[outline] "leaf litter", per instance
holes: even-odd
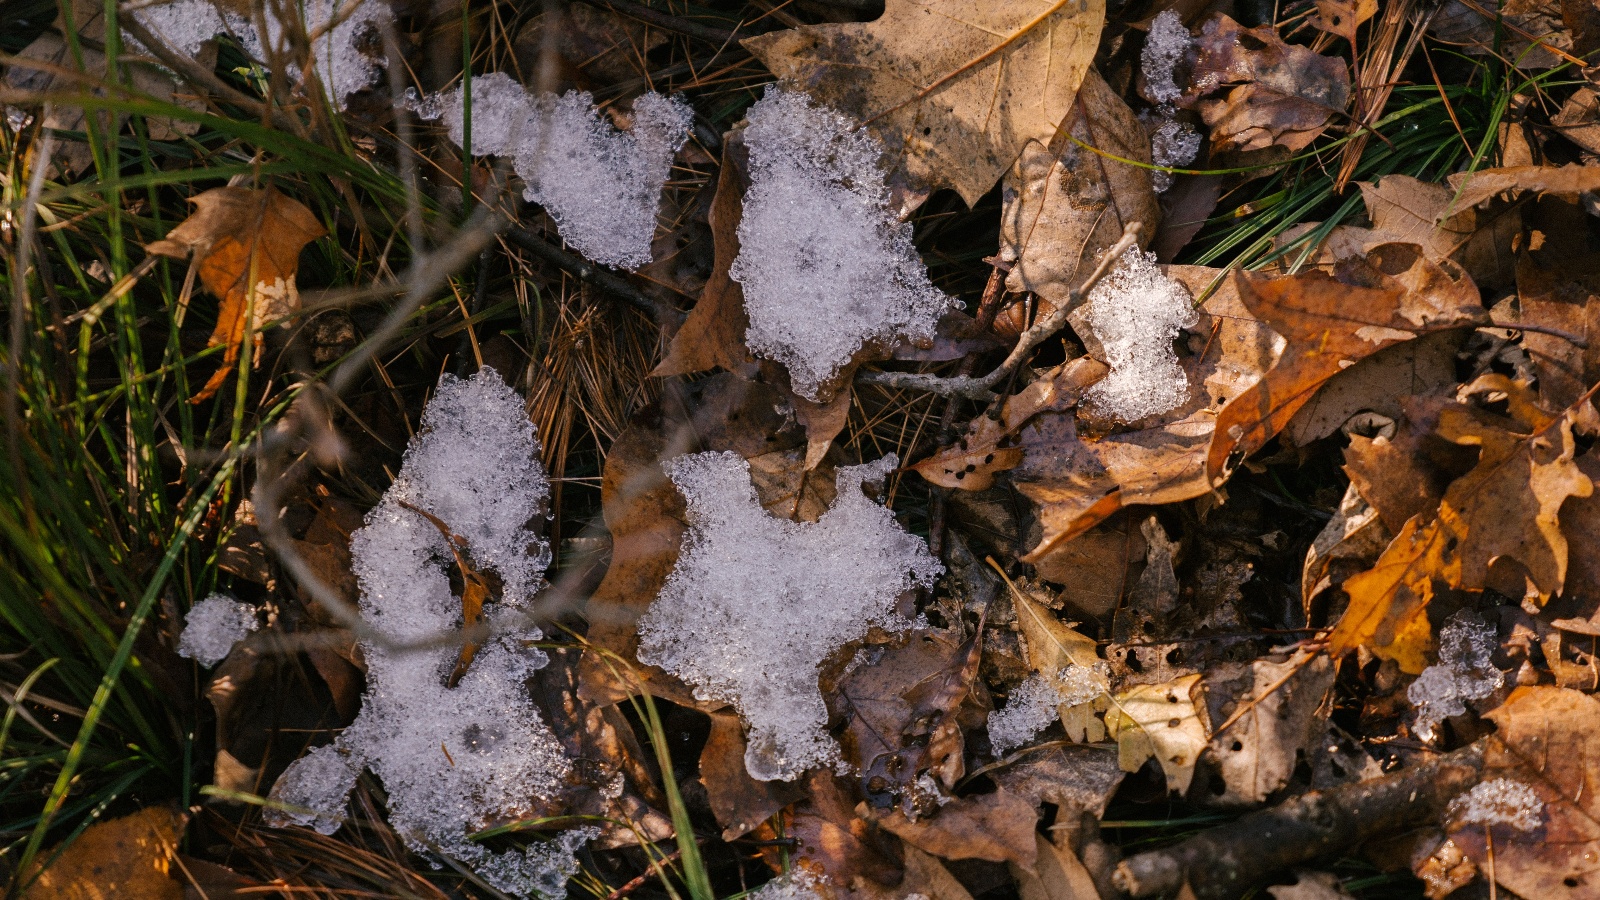
[[[653,70],[660,58],[710,41],[706,27],[662,11],[617,25],[587,6],[522,24],[517,53],[550,43],[565,62],[526,80],[500,56],[453,88],[450,72],[419,77],[428,98],[387,96],[381,31],[398,28],[409,65],[414,21],[384,3],[309,3],[295,16],[180,0],[126,13],[208,70],[221,39],[294,82],[316,78],[349,126],[386,98],[442,126],[423,168],[434,178],[459,151],[506,160],[550,222],[518,222],[515,242],[562,240],[571,292],[519,258],[513,282],[536,287],[538,324],[475,310],[501,327],[470,380],[449,376],[426,335],[382,363],[391,396],[437,384],[414,436],[362,398],[329,417],[409,445],[395,475],[351,458],[366,523],[341,537],[297,495],[280,512],[333,598],[282,577],[263,552],[228,555],[236,593],[196,602],[161,651],[219,667],[207,695],[219,718],[213,789],[239,797],[271,783],[286,753],[244,752],[267,729],[251,707],[295,658],[310,661],[343,721],[299,731],[308,747],[271,788],[271,822],[355,842],[376,784],[398,844],[517,896],[698,887],[693,868],[718,853],[718,887],[749,886],[747,863],[776,873],[749,897],[1037,897],[1337,895],[1343,856],[1420,877],[1433,898],[1464,887],[1536,897],[1588,896],[1593,886],[1597,598],[1591,589],[1596,433],[1591,201],[1600,181],[1581,126],[1590,86],[1546,86],[1465,170],[1369,170],[1332,228],[1299,221],[1267,243],[1298,257],[1209,266],[1173,264],[1216,256],[1218,223],[1274,209],[1238,201],[1308,151],[1363,144],[1371,79],[1399,51],[1396,91],[1439,80],[1407,59],[1444,39],[1491,53],[1482,22],[1451,7],[1397,51],[1406,24],[1369,4],[1317,3],[1303,29],[1208,5],[1151,9],[1141,24],[1096,5],[892,0],[872,22],[801,6],[729,26],[758,62],[733,62],[745,98],[714,114],[706,82]],[[224,365],[190,402],[213,400],[245,347],[266,358],[265,328],[298,319],[301,250],[348,223],[292,200],[294,179],[262,178],[194,195],[192,215],[146,251],[184,261],[221,306],[210,342]],[[695,300],[683,327],[650,332],[640,369],[658,377],[583,427],[607,538],[571,535],[573,486],[538,463],[570,454],[571,421],[536,438],[523,394],[557,383],[543,349],[546,312],[618,329],[617,283],[645,297]],[[1507,22],[1560,33],[1517,64],[1534,73],[1592,45],[1587,26],[1515,13]],[[629,855],[693,822],[701,849]],[[139,60],[134,85],[173,98],[173,73]],[[327,630],[338,593],[363,613],[360,634]],[[58,68],[69,56],[52,33],[17,58]],[[104,71],[94,9],[84,8],[85,72]],[[1189,815],[1217,826],[1140,841],[1144,820],[1176,825]],[[1020,334],[1029,354],[971,391]],[[301,630],[309,649],[267,666],[281,635]],[[604,546],[589,575],[568,568],[569,549]],[[667,724],[625,713],[643,691]],[[88,120],[54,109],[43,124],[71,132]],[[389,165],[360,125],[362,165]],[[480,291],[499,291],[493,252],[480,268]],[[1381,848],[1401,828],[1421,827],[1404,851]],[[149,120],[160,141],[184,126]],[[58,172],[87,164],[67,149]]]

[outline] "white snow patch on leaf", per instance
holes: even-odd
[[[490,824],[531,815],[536,798],[556,796],[572,765],[529,697],[524,681],[548,659],[525,645],[543,634],[518,619],[541,586],[551,551],[527,525],[544,517],[549,484],[537,457],[537,442],[522,399],[489,368],[467,381],[445,375],[423,415],[422,429],[409,447],[397,479],[352,538],[353,567],[361,585],[361,614],[397,646],[364,641],[368,687],[360,714],[334,745],[314,751],[291,766],[274,788],[274,798],[307,811],[278,811],[274,819],[332,832],[337,826],[349,789],[363,766],[379,775],[389,795],[390,822],[415,851],[447,853],[471,866],[500,890],[519,895],[561,895],[576,865],[571,852],[598,831],[583,828],[523,851],[493,852],[466,836]],[[498,575],[504,592],[484,605],[484,620],[497,626],[455,688],[445,687],[459,648],[432,640],[462,625],[462,605],[449,586],[453,556],[436,526],[401,503],[426,510],[467,542],[471,566]]]
[[[1189,398],[1189,380],[1177,358],[1172,342],[1183,328],[1193,326],[1198,320],[1190,294],[1181,284],[1161,273],[1154,254],[1132,249],[1125,254],[1114,269],[1089,295],[1085,313],[1089,326],[1102,345],[1110,373],[1086,392],[1085,401],[1100,413],[1123,422],[1132,422],[1175,409]]]
[[[1496,629],[1465,610],[1453,615],[1438,634],[1439,663],[1426,668],[1408,688],[1407,697],[1416,708],[1415,733],[1423,740],[1432,740],[1439,725],[1448,717],[1465,714],[1468,701],[1484,699],[1504,683],[1504,673],[1493,665],[1492,655],[1496,642]]]
[[[988,713],[987,726],[991,744],[996,754],[1003,754],[1026,743],[1057,720],[1061,706],[1075,706],[1093,701],[1108,690],[1108,676],[1102,665],[1093,668],[1071,664],[1054,673],[1035,672],[1010,692],[1004,707]]]
[[[185,627],[179,638],[178,652],[180,656],[193,659],[204,667],[212,667],[226,657],[235,644],[259,627],[255,608],[226,594],[215,593],[193,605],[185,618]]]
[[[878,143],[853,121],[799,93],[772,88],[749,111],[745,133],[751,181],[738,230],[740,251],[729,274],[742,285],[749,322],[745,342],[754,353],[787,366],[794,391],[812,400],[821,399],[825,387],[865,344],[932,340],[937,322],[953,301],[932,285],[913,244],[911,224],[899,222],[890,207]]]
[[[825,878],[800,868],[792,868],[790,871],[770,881],[749,895],[747,900],[819,900],[825,896],[820,887],[827,882]]]
[[[1502,824],[1520,831],[1532,831],[1539,827],[1544,805],[1534,790],[1523,782],[1502,778],[1494,778],[1476,785],[1469,791],[1453,799],[1448,808],[1449,818],[1457,825],[1475,825],[1490,826]]]
[[[1176,82],[1176,70],[1192,42],[1192,37],[1177,11],[1169,9],[1160,13],[1152,20],[1141,57],[1141,68],[1146,80],[1146,94],[1157,104],[1170,105],[1182,95],[1184,89]]]
[[[562,238],[585,256],[604,265],[635,269],[649,263],[661,191],[670,173],[673,157],[687,138],[693,112],[684,100],[648,93],[633,101],[631,128],[621,133],[602,117],[588,93],[572,91],[562,95],[532,95],[508,75],[497,73],[474,77],[471,84],[471,152],[476,155],[511,156],[528,200],[541,204],[556,222]],[[466,146],[466,89],[460,86],[453,92],[433,97],[418,109],[424,119],[442,119],[450,137],[459,146]]]
[[[791,780],[808,769],[838,762],[840,749],[826,731],[827,711],[818,686],[819,667],[828,656],[875,625],[895,634],[913,624],[895,612],[896,597],[913,587],[930,585],[942,570],[921,539],[903,530],[890,511],[864,494],[863,483],[880,481],[897,465],[893,455],[869,464],[838,469],[835,504],[813,524],[772,517],[758,502],[746,461],[736,452],[684,455],[668,465],[669,474],[686,499],[689,526],[677,565],[639,625],[639,659],[681,677],[703,699],[732,703],[751,729],[745,766],[759,780]]]

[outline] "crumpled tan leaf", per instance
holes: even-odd
[[[1414,244],[1392,244],[1371,248],[1366,257],[1341,260],[1337,278],[1318,271],[1269,278],[1238,273],[1239,293],[1252,312],[1289,340],[1289,348],[1265,376],[1221,409],[1207,457],[1206,473],[1215,482],[1247,455],[1267,444],[1331,378],[1384,348],[1419,335],[1478,323],[1486,318],[1476,287],[1456,265],[1429,261]]]
[[[173,877],[172,863],[185,817],[175,810],[164,806],[152,806],[128,815],[90,825],[20,895],[21,900],[181,900],[186,896],[183,885]]]
[[[999,257],[1013,264],[1005,283],[1012,292],[1032,291],[1041,299],[1037,314],[1043,316],[1067,299],[1104,252],[1122,236],[1126,224],[1141,222],[1141,247],[1157,233],[1162,213],[1152,188],[1150,171],[1082,148],[1077,141],[1110,155],[1147,164],[1152,160],[1149,134],[1128,106],[1093,69],[1086,76],[1059,135],[1029,141],[1004,178]],[[1020,332],[1028,323],[1010,322],[1011,330]]]
[[[297,201],[271,189],[260,190],[241,187],[219,187],[189,198],[196,210],[163,238],[146,246],[148,253],[180,259],[191,258],[205,287],[222,301],[208,346],[225,345],[227,349],[220,367],[190,402],[198,403],[216,394],[237,361],[247,330],[252,331],[258,364],[265,324],[298,312],[300,303],[296,281],[300,253],[308,243],[328,233],[312,211]]]
[[[935,188],[953,187],[971,207],[990,189],[1031,140],[1048,140],[1068,113],[1096,49],[1105,13],[1104,0],[1025,0],[1001,4],[977,0],[887,0],[884,14],[873,22],[812,25],[746,39],[743,44],[775,74],[866,125],[883,142],[890,171],[889,179],[903,213],[915,209]]]
[[[1372,568],[1343,582],[1351,602],[1329,638],[1329,651],[1337,656],[1365,645],[1380,657],[1395,660],[1404,672],[1415,674],[1427,666],[1432,637],[1425,611],[1434,596],[1436,583],[1456,589],[1481,590],[1488,582],[1491,564],[1503,559],[1515,560],[1527,575],[1530,591],[1543,601],[1562,589],[1567,573],[1568,543],[1558,523],[1558,512],[1569,497],[1590,497],[1594,485],[1575,462],[1572,410],[1555,416],[1537,407],[1528,388],[1499,375],[1485,375],[1463,390],[1463,395],[1502,395],[1510,399],[1510,418],[1460,404],[1440,410],[1436,433],[1445,440],[1481,451],[1476,467],[1450,484],[1437,509],[1410,517]]]

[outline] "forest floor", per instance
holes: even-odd
[[[541,3],[386,0],[14,0],[0,5],[0,311],[0,873],[8,898],[488,897],[1026,900],[1600,897],[1600,312],[1600,3],[1449,0],[987,0],[547,0]]]

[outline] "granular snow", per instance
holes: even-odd
[[[604,265],[635,269],[648,263],[661,192],[669,175],[674,155],[687,138],[693,112],[684,100],[649,93],[634,100],[631,129],[621,133],[602,117],[588,93],[532,95],[508,75],[497,73],[471,79],[471,152],[476,155],[512,156],[516,173],[524,181],[526,199],[541,204],[556,222],[562,238],[585,256]],[[442,120],[453,143],[465,145],[466,89],[460,86],[453,92],[436,96],[419,106],[421,118]]]
[[[1199,321],[1187,289],[1161,272],[1154,254],[1133,249],[1125,253],[1114,269],[1090,293],[1085,312],[1088,325],[1101,344],[1110,373],[1086,392],[1084,401],[1097,412],[1121,422],[1132,422],[1169,411],[1185,402],[1191,393],[1188,378],[1177,358],[1173,342],[1181,330]]]
[[[1449,717],[1465,714],[1467,701],[1484,699],[1504,683],[1504,673],[1493,665],[1491,657],[1495,646],[1496,629],[1465,609],[1454,614],[1439,632],[1439,663],[1426,668],[1408,688],[1407,697],[1416,708],[1415,732],[1422,740],[1432,740],[1439,724]]]
[[[749,325],[745,341],[753,353],[786,366],[795,392],[813,400],[822,399],[826,386],[865,344],[932,340],[937,322],[953,301],[932,285],[913,244],[911,225],[898,221],[891,210],[877,141],[851,120],[799,93],[772,88],[748,112],[744,140],[749,152],[750,184],[738,230],[740,251],[729,274],[742,285]]]
[[[1458,825],[1473,824],[1487,826],[1503,824],[1520,831],[1532,831],[1539,827],[1544,805],[1533,789],[1524,783],[1510,779],[1496,778],[1477,784],[1469,791],[1453,799],[1448,808],[1449,818]]]
[[[1024,744],[1056,721],[1061,706],[1075,706],[1093,701],[1109,689],[1106,671],[1072,664],[1055,673],[1037,672],[1031,675],[1009,693],[1004,708],[989,712],[987,724],[991,744],[996,754],[1003,754]]]
[[[758,780],[791,780],[810,768],[838,762],[839,749],[826,730],[828,714],[818,686],[819,668],[826,658],[876,625],[894,634],[913,624],[894,611],[897,597],[911,588],[930,585],[942,570],[921,539],[905,532],[888,509],[865,496],[862,484],[881,481],[896,465],[895,457],[837,470],[837,500],[815,523],[796,522],[771,516],[758,502],[747,462],[734,452],[709,452],[683,456],[669,464],[668,472],[686,499],[689,525],[676,566],[639,626],[639,659],[680,676],[702,698],[734,704],[751,729],[745,766]]]
[[[185,618],[185,627],[179,638],[178,652],[180,656],[193,659],[201,665],[210,668],[227,656],[235,644],[259,627],[255,608],[224,593],[214,593],[192,607]]]
[[[544,517],[549,485],[537,457],[536,437],[521,398],[487,367],[468,381],[444,375],[392,486],[352,539],[354,569],[361,587],[361,614],[394,643],[363,642],[369,684],[358,719],[331,746],[317,749],[288,768],[273,792],[274,799],[306,811],[275,811],[274,822],[308,825],[328,834],[338,827],[346,797],[362,767],[377,773],[388,793],[391,823],[415,851],[447,853],[473,867],[498,889],[517,895],[563,895],[565,882],[577,869],[572,852],[597,831],[582,828],[522,851],[494,853],[466,836],[488,824],[530,816],[536,799],[554,797],[572,766],[531,700],[524,681],[548,659],[526,645],[543,635],[518,619],[541,586],[551,556],[548,547],[528,526]],[[495,628],[455,688],[445,686],[459,648],[434,640],[461,625],[462,603],[451,591],[449,572],[454,559],[438,527],[403,504],[426,510],[464,540],[472,567],[499,576],[503,593],[484,605],[483,619]]]

